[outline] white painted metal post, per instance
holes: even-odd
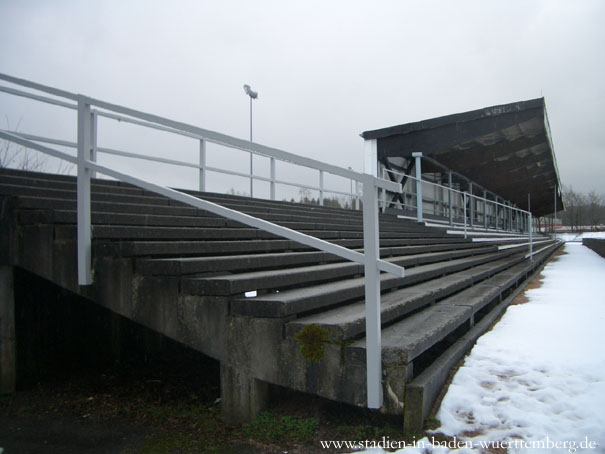
[[[488,227],[487,224],[487,192],[485,189],[483,192],[483,210],[484,224],[484,228],[486,231]]]
[[[467,194],[465,191],[463,194],[463,205],[464,229],[464,237],[466,240],[467,236],[467,208],[466,210],[467,202]]]
[[[200,138],[199,161],[199,192],[206,192],[206,140]]]
[[[324,174],[323,170],[319,170],[319,202],[320,206],[324,206]]]
[[[365,175],[363,182],[363,215],[364,237],[364,256],[366,335],[367,398],[368,408],[381,408],[383,399],[382,388],[381,327],[380,296],[380,275],[377,264],[379,257],[379,251],[378,192],[373,179],[370,175]]]
[[[532,230],[533,230],[532,226],[530,225],[529,238],[529,245],[530,261],[534,262],[533,261],[533,234]],[[531,211],[531,194],[528,193],[528,209],[530,221],[531,225],[532,216]]]
[[[469,211],[470,217],[469,215],[470,220],[469,224],[472,229],[474,225],[474,215],[475,213],[474,208],[473,187],[473,183],[469,182],[468,186],[469,198],[469,207],[470,213]]]
[[[92,135],[91,108],[89,104],[85,103],[83,99],[78,100],[77,133],[77,238],[78,264],[78,283],[83,286],[92,284],[91,223],[91,171],[87,166],[86,161],[91,158],[92,146]]]
[[[387,207],[386,200],[386,193],[387,193],[386,189],[382,188],[380,190],[379,188],[379,193],[381,196],[381,203],[379,207],[380,210],[384,213]],[[380,170],[381,175],[379,176],[383,179],[386,179],[386,169],[383,167],[378,167],[382,170]]]
[[[452,172],[448,172],[448,194],[449,214],[449,225],[452,226],[453,224],[453,217],[452,196]]]
[[[411,153],[415,160],[416,189],[417,213],[417,222],[423,222],[423,207],[422,184],[422,177],[421,164],[422,152]]]
[[[91,137],[91,143],[90,160],[96,163],[97,161],[97,126],[98,118],[96,110],[91,111],[90,119],[91,123],[91,133],[90,131]],[[92,171],[90,173],[91,178],[96,178],[96,172]]]
[[[274,157],[271,157],[270,160],[270,194],[271,200],[276,200],[276,162]]]
[[[253,172],[253,152],[250,152],[250,197],[253,197],[253,187],[254,183]]]

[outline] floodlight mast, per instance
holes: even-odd
[[[258,98],[258,92],[253,91],[249,84],[244,84],[243,88],[245,92],[250,98],[250,142],[254,141],[253,140],[252,115],[252,100]],[[250,152],[250,197],[253,197],[253,154],[254,153]]]

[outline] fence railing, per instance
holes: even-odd
[[[53,98],[8,87],[0,87],[0,91],[12,95],[25,97],[77,111],[77,141],[62,140],[0,130],[0,138],[77,165],[77,239],[78,281],[81,286],[93,284],[92,263],[91,178],[97,173],[131,184],[194,207],[239,222],[364,265],[365,287],[367,362],[367,403],[369,408],[379,408],[382,404],[382,384],[380,286],[379,273],[383,271],[400,277],[404,277],[404,268],[380,259],[379,251],[378,190],[401,191],[401,185],[392,182],[269,147],[118,105],[6,75],[0,73],[0,80],[54,96]],[[314,169],[319,172],[321,191],[324,172],[336,175],[362,185],[363,201],[363,233],[364,249],[361,253],[193,196],[180,191],[156,184],[109,167],[98,164],[96,160],[98,152],[112,153],[141,159],[180,165],[186,163],[166,158],[158,158],[117,150],[97,147],[97,122],[99,115],[200,140],[199,165],[192,165],[199,169],[199,187],[205,189],[205,173],[213,169],[205,165],[205,143],[209,142],[269,157],[272,163],[272,175],[269,180],[274,194],[274,185],[280,181],[274,178],[275,159]],[[39,142],[77,148],[77,153],[75,157],[65,152],[43,145]]]
[[[406,192],[405,187],[396,194],[401,194],[406,202],[409,195],[410,203],[402,202],[387,202],[387,196],[389,191],[385,189],[381,190],[380,203],[384,209],[392,204],[416,210],[416,219],[419,223],[424,221],[425,203],[433,207],[433,214],[448,218],[448,225],[453,226],[463,226],[465,239],[469,228],[476,228],[514,231],[526,233],[529,237],[529,255],[533,261],[533,217],[531,212],[507,204],[492,200],[464,191],[457,190],[450,186],[446,186],[385,168],[383,172],[383,178],[388,174],[406,178],[414,182],[414,192]],[[425,199],[422,185],[429,185],[447,195],[447,200]],[[462,220],[456,215],[461,213]]]
[[[101,153],[130,158],[135,158],[198,170],[198,189],[202,192],[207,191],[207,173],[211,172],[245,178],[250,181],[250,196],[253,197],[254,181],[264,181],[270,185],[269,196],[270,200],[277,200],[276,193],[277,185],[290,186],[317,192],[319,205],[324,205],[325,194],[333,194],[343,196],[351,201],[350,207],[360,208],[360,194],[358,180],[335,170],[335,166],[325,164],[319,167],[309,159],[280,150],[200,128],[191,129],[182,127],[188,125],[171,121],[169,126],[156,122],[152,119],[153,115],[146,114],[139,119],[132,115],[135,111],[128,109],[126,114],[122,111],[113,112],[105,110],[92,109],[93,154]],[[199,141],[198,163],[148,155],[143,155],[113,148],[101,147],[97,145],[97,121],[101,117],[170,133]],[[212,143],[247,152],[252,156],[260,156],[270,159],[269,177],[253,173],[253,167],[246,173],[207,164],[207,143]],[[276,161],[282,161],[313,169],[317,172],[317,185],[307,184],[280,179],[276,176]],[[31,99],[77,111],[78,104],[63,101],[7,87],[0,86],[0,92]],[[77,148],[77,142],[37,136],[25,133],[14,132],[12,133],[39,142]],[[350,180],[350,191],[336,189],[325,185],[325,174],[332,174]],[[68,92],[57,90],[50,94],[60,96],[64,95]],[[94,105],[111,109],[107,103],[95,104]],[[6,77],[0,78],[15,83],[16,78]],[[30,83],[29,88],[41,88],[39,84]],[[75,98],[65,96],[69,99],[76,100]]]

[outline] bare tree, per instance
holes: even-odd
[[[44,169],[47,163],[47,158],[39,153],[28,149],[22,146],[8,140],[0,139],[0,168],[5,168],[9,167],[24,170],[30,170],[35,171]],[[20,122],[18,122],[14,131],[18,131]],[[10,130],[10,125],[7,118],[7,130]]]
[[[598,195],[595,191],[589,192],[587,197],[589,222],[594,231],[601,222],[602,218],[602,207],[603,201],[602,197]]]

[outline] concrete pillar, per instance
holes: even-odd
[[[257,415],[261,411],[267,407],[269,398],[269,384],[260,380],[249,376],[247,372],[240,369],[230,367],[221,363],[220,368],[221,394],[221,405],[222,417],[225,422],[231,424],[241,424],[251,422]]]
[[[5,394],[14,393],[16,389],[16,342],[15,319],[14,280],[13,267],[2,265],[0,268],[0,394]]]

